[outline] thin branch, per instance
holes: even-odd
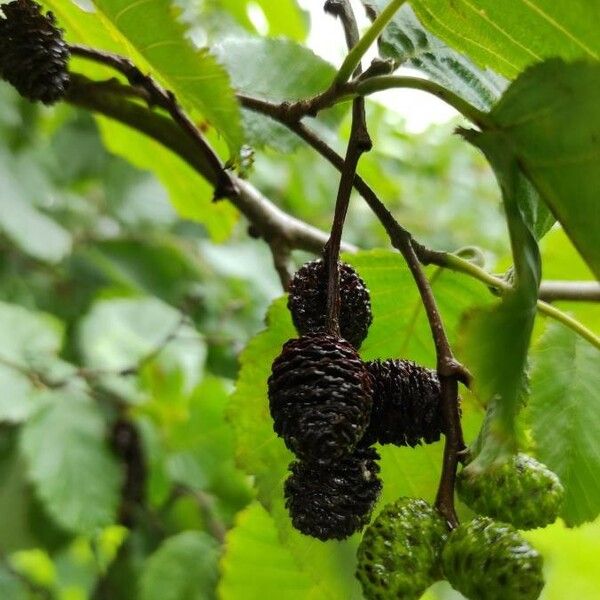
[[[298,121],[307,116],[315,117],[323,110],[330,108],[341,102],[352,100],[358,96],[365,96],[382,91],[395,88],[399,88],[419,90],[433,95],[442,100],[482,130],[493,128],[493,124],[486,113],[478,109],[453,92],[433,81],[418,77],[389,75],[390,64],[385,61],[375,61],[371,68],[362,76],[350,82],[335,88],[330,88],[310,98],[303,99],[293,102],[272,103],[242,94],[238,94],[238,99],[243,106],[249,109],[266,114],[279,121],[287,124]]]
[[[344,165],[342,169],[330,239],[327,244],[325,255],[326,262],[328,269],[327,320],[329,331],[334,334],[339,335],[339,314],[340,308],[339,285],[339,261],[340,243],[344,224],[347,212],[357,166],[363,152],[357,139],[357,133],[359,128],[358,119],[353,118],[351,133]],[[361,108],[354,106],[354,113]]]
[[[219,517],[215,508],[215,501],[210,495],[200,490],[195,490],[183,484],[178,484],[174,486],[166,500],[159,510],[160,515],[165,515],[179,498],[186,497],[193,499],[201,512],[206,522],[207,529],[220,544],[224,543],[227,530],[225,526]]]
[[[453,92],[433,81],[421,78],[406,76],[383,75],[362,80],[358,82],[351,88],[352,92],[364,96],[389,89],[406,88],[424,91],[437,97],[445,102],[474,124],[483,129],[493,127],[486,113],[482,112]]]
[[[493,276],[472,263],[452,254],[432,250],[417,242],[408,231],[399,224],[387,208],[379,199],[372,188],[357,174],[354,180],[354,186],[372,210],[384,227],[389,236],[405,236],[412,241],[413,247],[422,264],[432,264],[462,272],[483,282],[500,292],[510,290],[511,286],[506,282]],[[242,104],[251,109],[266,115],[280,122],[285,125],[331,163],[339,171],[343,168],[344,159],[333,149],[303,123],[295,121],[289,121],[285,113],[278,110],[278,106],[265,101],[249,101],[242,97]],[[560,322],[600,349],[600,339],[576,320],[542,301],[538,301],[537,307],[538,311]],[[546,283],[542,281],[540,295],[544,293]]]
[[[511,291],[512,287],[509,283],[487,272],[476,265],[453,254],[428,250],[422,247],[418,250],[421,262],[425,264],[433,264],[465,274],[479,280],[493,290],[496,294],[501,296]],[[538,300],[537,305],[538,312],[552,318],[567,327],[599,349],[600,349],[600,337],[588,329],[584,325],[548,303]]]
[[[216,179],[215,192],[215,199],[237,195],[235,183],[229,172],[226,171],[218,156],[196,126],[181,107],[174,93],[163,88],[151,77],[142,73],[140,69],[128,59],[119,55],[79,45],[70,45],[69,48],[72,55],[87,59],[111,67],[124,75],[131,86],[145,90],[149,98],[149,104],[159,106],[168,112],[172,118],[195,143],[215,174]]]
[[[351,49],[356,46],[359,41],[360,37],[359,31],[354,13],[349,0],[327,0],[324,5],[324,11],[340,19],[342,23],[348,49]]]
[[[572,330],[600,350],[600,337],[596,335],[581,323],[569,315],[558,309],[552,305],[542,301],[538,301],[537,306],[539,312],[561,323]]]
[[[539,298],[545,302],[562,301],[595,302],[600,302],[600,283],[591,281],[554,281],[548,280],[541,283],[539,294]]]
[[[104,115],[136,130],[157,141],[177,155],[211,184],[216,185],[216,175],[204,156],[199,153],[193,141],[187,136],[181,136],[179,128],[168,117],[155,112],[111,90],[80,75],[72,74],[70,87],[66,99],[70,104]],[[249,183],[232,175],[238,191],[237,195],[229,199],[251,223],[259,235],[267,241],[278,238],[285,241],[290,248],[299,249],[318,254],[329,239],[326,233],[286,213],[271,202]],[[344,251],[356,251],[355,247],[349,244],[343,244]]]
[[[339,314],[340,308],[339,285],[339,256],[342,233],[348,209],[355,176],[358,163],[363,153],[371,150],[372,144],[367,128],[364,102],[364,98],[356,98],[353,103],[352,123],[350,137],[348,143],[346,156],[343,164],[336,202],[334,218],[331,231],[331,235],[326,247],[325,257],[328,269],[327,318],[329,330],[333,333],[339,335]],[[343,26],[348,46],[351,51],[359,41],[358,26],[351,6],[348,0],[329,0],[325,5],[325,9],[339,17]],[[359,62],[354,72],[356,76],[361,75],[362,69]]]
[[[282,243],[277,239],[273,239],[268,243],[273,259],[273,263],[284,291],[288,291],[292,277],[291,266],[291,249],[287,243]]]
[[[359,41],[353,47],[345,59],[337,73],[333,83],[331,87],[336,87],[347,82],[358,65],[364,55],[379,36],[385,27],[404,2],[406,0],[392,0],[375,20]]]

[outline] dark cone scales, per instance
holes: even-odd
[[[439,440],[443,429],[440,385],[435,371],[420,366],[410,361],[397,359],[391,359],[383,361],[378,360],[366,363],[373,380],[373,406],[370,424],[364,439],[365,444],[378,443],[413,447],[423,442],[431,443]]]
[[[55,19],[52,13],[42,14],[40,5],[29,0],[16,0],[1,7],[5,18],[0,18],[0,76],[14,86],[22,96],[32,101],[40,101],[46,104],[52,104],[64,96],[69,80],[67,65],[70,51],[62,37],[62,30],[55,26]]]
[[[300,334],[304,334],[321,330],[326,327],[327,311],[327,270],[322,260],[305,263],[294,276],[290,284],[288,307],[292,315],[293,322]],[[341,336],[358,348],[366,337],[370,325],[372,321],[370,294],[363,281],[352,267],[341,262],[339,266],[340,280],[340,306],[339,323]]]
[[[380,469],[376,461],[380,457],[373,448],[359,448],[353,454],[345,457],[327,468],[311,462],[293,462],[290,468],[292,472],[285,484],[284,491],[286,502],[294,527],[303,533],[322,540],[343,539],[362,529],[368,522],[374,505],[379,495],[382,485],[378,475]]]
[[[274,361],[268,384],[270,412],[274,422],[274,430],[285,442],[289,449],[301,458],[316,461],[327,462],[348,454],[353,451],[367,428],[372,404],[372,384],[368,371],[351,344],[341,339],[325,333],[314,333],[290,340],[284,344],[281,354]]]

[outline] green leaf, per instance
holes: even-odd
[[[531,181],[563,227],[596,276],[600,278],[600,247],[597,237],[600,226],[600,212],[598,208],[598,191],[600,187],[600,171],[597,166],[600,155],[600,63],[580,62],[569,64],[559,60],[551,60],[529,69],[512,84],[489,115],[498,129],[495,133],[516,157],[520,167]]]
[[[232,155],[236,156],[243,141],[243,135],[239,107],[229,84],[227,73],[206,49],[195,49],[186,36],[185,28],[179,21],[177,11],[169,0],[154,0],[150,2],[139,2],[135,0],[97,0],[93,3],[97,10],[94,14],[85,13],[57,0],[47,0],[46,4],[53,10],[62,26],[66,29],[68,38],[102,49],[116,51],[129,57],[144,72],[151,73],[167,88],[173,91],[195,119],[206,118],[225,137]]]
[[[62,324],[52,316],[39,312],[33,312],[17,305],[0,302],[0,332],[4,332],[0,337],[0,356],[25,367],[31,366],[44,361],[50,356],[54,356],[59,352],[62,345]]]
[[[46,405],[28,420],[22,431],[21,450],[27,461],[27,475],[48,512],[59,524],[71,531],[83,534],[91,534],[98,528],[112,524],[116,517],[121,481],[120,470],[106,443],[105,423],[101,410],[86,396],[80,393],[61,391],[48,396]]]
[[[290,101],[312,96],[326,89],[335,75],[334,67],[303,46],[286,39],[228,39],[214,48],[216,55],[229,72],[234,86],[240,92],[273,102]],[[271,145],[286,148],[298,145],[298,139],[284,128],[266,117],[249,111],[244,111],[244,119],[250,143],[257,146]],[[325,112],[324,119],[328,124],[334,125],[339,123],[344,110],[336,109]]]
[[[287,600],[306,600],[310,598],[318,599],[318,589],[314,584],[298,567],[290,551],[280,541],[275,523],[259,502],[255,502],[238,515],[235,526],[227,535],[225,547],[226,551],[222,558],[220,568],[222,574],[218,589],[220,600],[262,600],[266,598],[281,598]]]
[[[281,490],[281,486],[288,464],[293,457],[273,432],[268,406],[266,381],[270,373],[270,366],[280,351],[282,345],[286,340],[297,336],[283,298],[276,301],[272,306],[267,317],[268,328],[251,340],[244,350],[240,358],[240,373],[227,412],[229,420],[235,432],[238,464],[248,473],[257,476],[258,497],[267,508],[272,500]]]
[[[154,140],[116,122],[102,117],[97,118],[105,145],[112,152],[122,157],[140,169],[152,172],[159,180],[169,193],[169,197],[178,214],[183,218],[192,220],[204,224],[215,243],[224,241],[229,237],[238,218],[238,211],[228,202],[212,203],[213,193],[212,187],[193,169],[181,159]]]
[[[537,242],[523,215],[519,198],[526,189],[524,179],[510,150],[496,135],[487,133],[465,132],[465,136],[482,150],[492,165],[501,188],[509,233],[514,264],[513,287],[493,308],[473,312],[468,318],[464,328],[462,344],[463,356],[474,377],[474,385],[480,398],[488,408],[488,416],[476,447],[478,454],[477,461],[468,468],[484,468],[503,454],[517,451],[517,416],[521,408],[525,387],[525,373],[527,357],[536,312],[538,291],[541,275],[541,264]]]
[[[219,511],[227,522],[250,500],[250,489],[245,476],[234,464],[234,441],[231,426],[225,421],[225,411],[230,392],[223,381],[213,377],[206,377],[190,396],[180,401],[172,393],[160,394],[153,391],[151,401],[143,408],[152,418],[158,429],[162,440],[162,447],[165,453],[166,471],[171,481],[188,487],[194,490],[206,490],[214,496]]]
[[[153,297],[121,298],[98,301],[80,324],[79,339],[85,364],[91,368],[117,372],[137,367],[140,362],[157,358],[164,370],[181,372],[184,377],[184,390],[191,391],[200,379],[206,354],[205,342],[195,329],[188,324],[183,322],[181,313],[170,306]]]
[[[598,572],[596,557],[600,551],[600,520],[589,524],[569,530],[560,520],[545,528],[522,532],[523,536],[535,546],[542,554],[544,558],[544,577],[546,584],[540,596],[541,600],[559,600],[570,598],[583,600],[596,597],[600,584],[600,576]]]
[[[413,279],[401,255],[394,252],[375,250],[344,255],[343,259],[353,265],[367,284],[370,291],[374,318],[368,337],[361,350],[361,355],[366,361],[378,358],[400,357],[407,358],[433,368],[436,362],[429,324]],[[428,273],[445,326],[452,342],[456,341],[462,316],[468,309],[490,303],[491,296],[484,286],[470,278],[448,271],[429,269]]]
[[[382,56],[392,59],[398,64],[415,68],[425,73],[435,81],[443,85],[482,110],[489,110],[502,94],[507,84],[506,80],[489,70],[479,68],[470,60],[462,54],[450,48],[421,25],[408,3],[396,13],[384,31],[379,41],[379,51]],[[363,0],[364,4],[379,11],[388,4],[388,0]]]
[[[521,2],[500,3],[495,0],[459,0],[455,2],[444,0],[411,0],[411,4],[421,22],[432,32],[458,51],[467,55],[482,67],[488,67],[509,78],[513,78],[528,65],[556,56],[569,60],[582,58],[599,60],[600,56],[600,39],[597,33],[600,16],[600,9],[597,4],[588,0],[571,0],[567,2],[557,2],[553,0],[525,0]]]
[[[70,253],[72,246],[72,238],[69,232],[52,218],[36,208],[33,202],[41,196],[50,200],[53,192],[48,182],[38,179],[35,192],[24,182],[36,178],[35,168],[31,165],[31,161],[24,165],[0,148],[0,179],[3,183],[0,193],[0,229],[14,244],[31,257],[49,263],[58,263]]]
[[[600,427],[600,372],[598,368],[600,352],[573,332],[559,324],[552,324],[532,352],[533,370],[531,380],[531,397],[529,402],[528,417],[533,433],[537,457],[559,475],[566,491],[566,497],[562,516],[570,526],[594,519],[600,512],[600,444],[598,438]]]
[[[44,369],[55,360],[62,345],[62,325],[48,315],[29,311],[19,306],[0,302],[0,365],[0,420],[15,423],[24,421],[36,407],[38,390],[26,371]]]
[[[295,0],[281,0],[274,2],[267,0],[257,0],[255,4],[259,6],[263,13],[268,25],[268,35],[273,36],[284,36],[302,42],[306,36],[308,22]],[[257,33],[248,16],[249,0],[212,0],[218,6],[234,16],[238,22],[251,31]]]
[[[13,574],[4,567],[0,567],[0,597],[12,600],[28,600],[30,597],[26,586],[17,576]]]
[[[23,373],[11,367],[0,364],[0,421],[11,423],[19,423],[25,420],[35,410],[36,402],[36,389],[29,377]]]
[[[142,574],[140,585],[140,600],[208,600],[215,597],[214,590],[217,582],[218,546],[215,540],[203,532],[188,531],[167,539],[147,561]]]
[[[142,239],[111,239],[99,242],[77,254],[77,258],[114,285],[136,295],[153,295],[172,305],[177,306],[192,293],[195,285],[205,274],[192,250],[180,243],[178,237],[161,234],[156,235],[148,234]]]
[[[29,502],[29,487],[24,475],[24,462],[18,451],[17,429],[4,427],[0,431],[0,530],[1,548],[4,553],[35,546],[37,541],[31,532],[31,518]]]

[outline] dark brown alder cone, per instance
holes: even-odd
[[[121,504],[119,510],[119,522],[129,527],[134,525],[136,512],[145,505],[146,495],[147,466],[143,450],[141,437],[135,424],[121,417],[114,423],[110,432],[110,443],[114,451],[123,463],[125,474],[121,491]]]
[[[300,334],[304,334],[324,329],[327,324],[327,272],[322,260],[305,263],[295,274],[290,284],[288,306],[295,326]],[[358,348],[366,337],[372,318],[370,298],[370,294],[363,281],[349,264],[340,263],[340,306],[339,323],[341,336]]]
[[[365,435],[364,443],[369,444],[377,442],[383,444],[393,444],[401,446],[415,446],[423,442],[428,443],[438,441],[443,430],[443,423],[441,411],[441,394],[439,382],[436,372],[420,366],[410,361],[397,359],[381,360],[366,363],[373,380],[373,405],[369,427]]]
[[[313,333],[286,342],[279,357],[275,359],[268,385],[270,411],[273,419],[275,432],[283,438],[288,448],[302,458],[326,462],[336,459],[353,451],[367,428],[372,404],[372,382],[366,367],[351,344],[344,340],[326,333]]]
[[[284,486],[286,504],[294,527],[303,533],[322,540],[343,539],[362,529],[369,521],[372,510],[381,490],[382,485],[378,475],[380,468],[376,461],[380,458],[374,448],[359,448],[352,454],[331,465],[325,466],[310,462],[298,461],[290,464],[291,474]]]
[[[2,6],[1,10],[6,18],[0,18],[0,76],[14,86],[22,96],[33,101],[40,101],[46,104],[52,104],[64,96],[69,80],[67,65],[70,54],[68,47],[62,37],[63,31],[55,25],[55,19],[52,13],[42,14],[40,5],[29,0],[16,0]]]

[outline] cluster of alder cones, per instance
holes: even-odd
[[[542,555],[516,530],[543,527],[553,522],[559,514],[564,497],[564,490],[557,476],[544,465],[524,454],[517,454],[482,471],[466,467],[458,475],[457,490],[462,502],[479,515],[450,532],[437,511],[422,499],[401,498],[385,507],[366,531],[358,549],[357,577],[368,600],[418,600],[429,586],[443,578],[470,600],[537,600],[544,586]]]
[[[270,409],[275,431],[298,458],[290,466],[291,473],[283,489],[293,525],[304,534],[324,540],[345,538],[366,526],[382,487],[374,443],[407,446],[438,441],[443,431],[439,382],[434,372],[409,361],[394,359],[363,362],[357,354],[372,321],[369,291],[359,276],[349,265],[340,264],[340,337],[328,333],[326,320],[327,288],[327,269],[321,260],[306,264],[294,275],[287,304],[300,337],[288,341],[274,362],[268,384]],[[555,521],[565,493],[556,475],[529,456],[521,454],[482,472],[466,467],[457,477],[457,491],[462,501],[480,516],[450,532],[438,512],[423,499],[401,498],[385,507],[366,530],[358,550],[357,576],[367,600],[418,599],[431,584],[444,578],[471,600],[536,600],[543,589],[542,557],[515,529],[538,528]]]
[[[70,55],[68,47],[63,38],[63,30],[57,27],[52,13],[43,14],[40,5],[30,0],[15,0],[0,7],[0,77],[13,85],[22,96],[32,101],[39,101],[45,104],[53,104],[64,96],[69,84],[68,62]]]
[[[357,351],[365,338],[372,320],[369,291],[354,269],[346,264],[339,264],[340,284],[339,337],[328,332],[326,318],[327,292],[327,268],[321,260],[307,263],[295,275],[290,286],[288,306],[300,337],[288,341],[274,362],[268,384],[270,409],[275,431],[299,459],[290,465],[291,474],[285,484],[286,503],[294,526],[302,532],[322,540],[345,538],[366,526],[382,487],[374,443],[410,446],[438,441],[443,430],[440,412],[440,387],[435,372],[405,360],[394,359],[363,362]]]

